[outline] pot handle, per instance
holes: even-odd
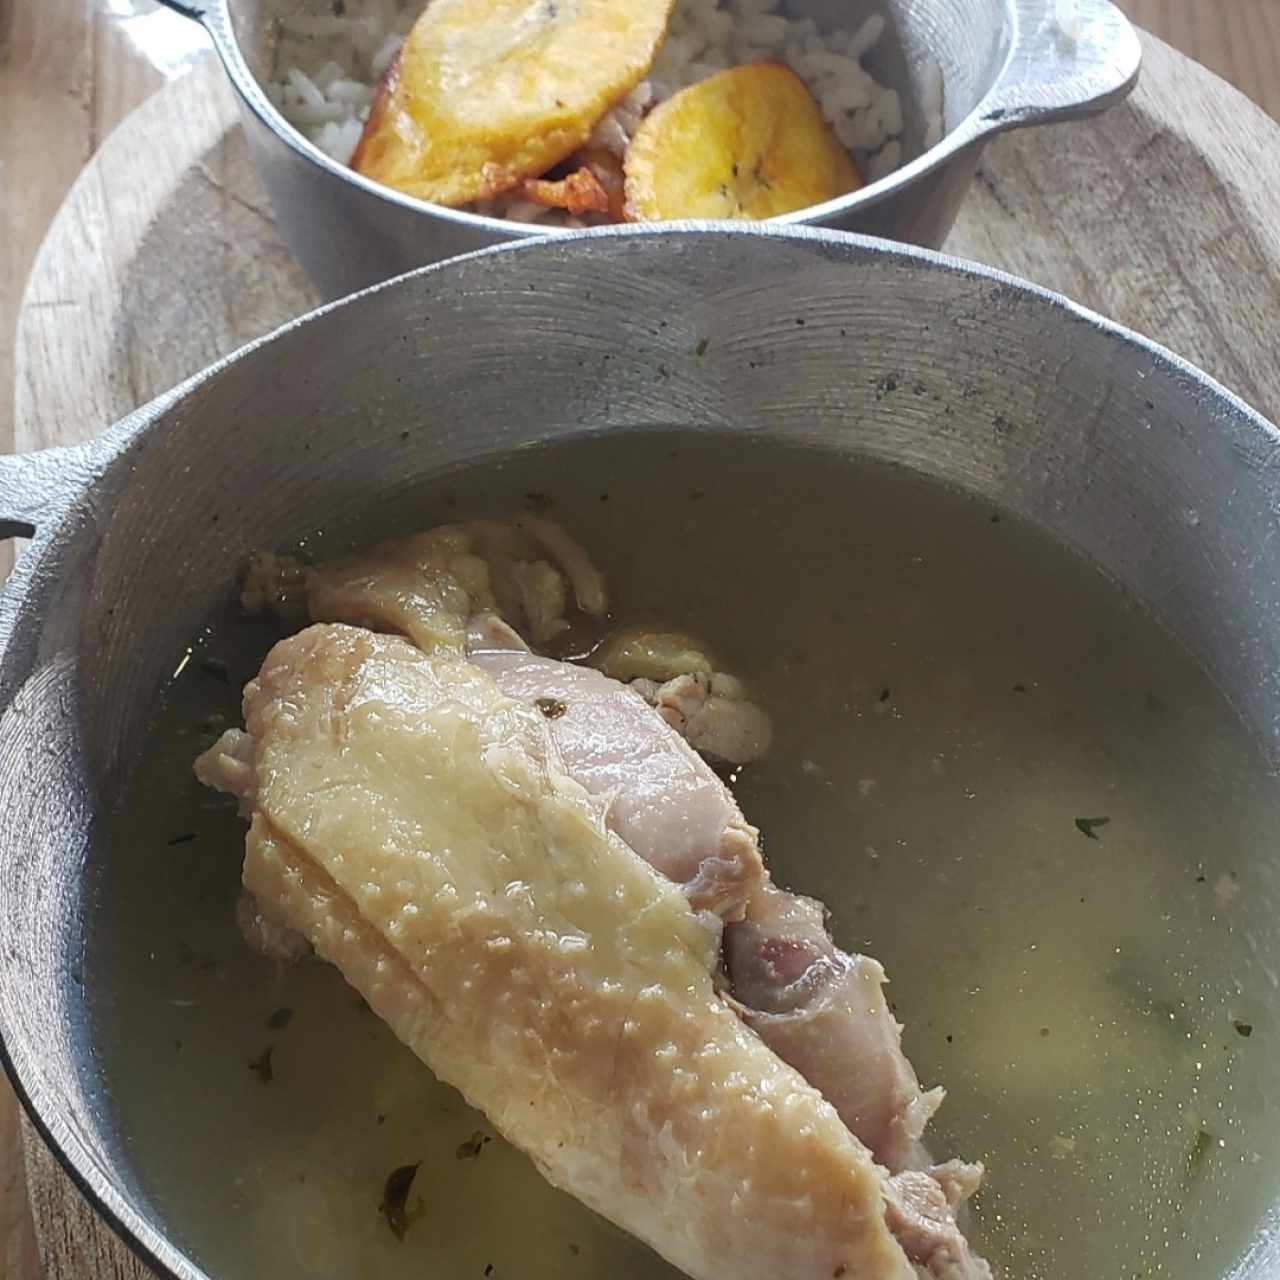
[[[979,106],[978,129],[987,133],[1053,120],[1074,119],[1096,114],[1126,96],[1137,81],[1142,53],[1137,31],[1110,0],[1014,0],[1016,27],[1010,52],[996,84]]]
[[[92,470],[86,445],[49,448],[26,454],[0,454],[0,539],[30,538],[61,502],[91,479]]]

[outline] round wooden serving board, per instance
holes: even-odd
[[[1280,374],[1272,347],[1280,290],[1280,126],[1227,84],[1153,38],[1146,37],[1142,83],[1129,101],[1096,120],[1008,135],[992,145],[947,250],[1029,278],[1148,334],[1199,365],[1273,419],[1280,413]],[[117,129],[74,185],[37,258],[20,313],[15,352],[15,449],[24,450],[81,439],[217,358],[312,306],[316,297],[281,244],[236,123],[235,108],[218,66],[211,59],[149,100]],[[149,1275],[87,1207],[28,1125],[25,1160],[32,1208],[48,1280],[136,1280]]]

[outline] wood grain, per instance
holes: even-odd
[[[13,437],[13,342],[21,294],[40,242],[67,191],[108,133],[163,82],[163,75],[128,45],[118,20],[92,0],[0,0],[0,448],[10,448]],[[0,1275],[6,1280],[39,1280],[41,1273],[28,1204],[16,1102],[6,1080],[0,1079]],[[0,578],[8,570],[11,548],[0,545]]]
[[[77,188],[36,266],[16,343],[11,349],[20,292],[49,220],[67,187],[116,119],[154,89],[162,77],[126,49],[117,23],[88,0],[0,0],[0,385],[17,385],[22,445],[77,437],[306,306],[310,294],[273,236],[217,72],[200,68],[181,98],[154,104],[142,128],[110,143]],[[1158,337],[1276,416],[1280,391],[1267,339],[1280,282],[1275,209],[1280,206],[1280,131],[1247,103],[1157,43],[1149,43],[1143,85],[1133,100],[1103,119],[1039,134],[1010,135],[992,147],[949,249],[1031,276]],[[137,1280],[146,1273],[95,1219],[36,1140],[28,1148],[31,1194],[48,1265],[40,1271],[17,1151],[18,1126],[7,1086],[0,1082],[0,1273],[5,1279]],[[1280,11],[1275,0],[1124,0],[1124,7],[1234,78],[1256,100],[1280,114]],[[0,394],[0,447],[14,437],[8,398]]]
[[[0,1082],[0,1274],[7,1280],[36,1280],[40,1275],[39,1259],[31,1213],[28,1205],[25,1172],[22,1156],[22,1140],[18,1108],[7,1081]]]
[[[1274,117],[1280,119],[1280,2],[1276,0],[1116,0],[1120,7],[1136,22],[1233,84]]]
[[[0,388],[13,387],[12,340],[21,292],[39,244],[68,188],[114,126],[163,83],[163,76],[129,47],[118,23],[83,0],[42,0],[38,3],[0,0],[0,229]],[[0,442],[10,439],[12,405],[7,390],[0,396]]]
[[[28,450],[89,435],[235,348],[316,305],[318,299],[279,238],[238,129],[236,107],[219,64],[210,54],[183,80],[169,84],[134,112],[127,125],[109,137],[59,212],[32,268],[18,324],[15,348],[28,356],[18,361],[14,382],[15,447]],[[51,360],[77,371],[76,378],[57,377]],[[95,270],[84,270],[84,247],[93,245]],[[157,144],[145,151],[139,144],[145,139]]]
[[[1280,420],[1280,367],[1271,355],[1280,271],[1280,125],[1254,104],[1158,40],[1145,38],[1141,86],[1127,103],[1099,119],[1056,128],[1051,149],[1044,134],[1031,130],[1005,136],[991,147],[947,249],[1028,277],[1141,332],[1198,365],[1273,420]]]
[[[111,1231],[70,1182],[25,1116],[22,1127],[31,1220],[38,1230],[39,1248],[30,1280],[156,1280],[156,1273],[140,1262]]]
[[[9,447],[12,437],[13,338],[21,292],[37,248],[66,191],[97,148],[98,140],[159,85],[162,78],[151,66],[122,47],[113,30],[84,0],[0,0],[0,203],[0,447]],[[27,1200],[16,1103],[6,1081],[0,1080],[0,1273],[8,1280],[39,1280],[41,1273]],[[9,548],[0,546],[0,576],[8,570]]]

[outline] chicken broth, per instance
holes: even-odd
[[[767,758],[738,772],[734,789],[782,884],[826,900],[838,943],[882,960],[907,1051],[925,1085],[945,1084],[949,1098],[928,1132],[934,1150],[985,1160],[989,1174],[970,1215],[974,1245],[1009,1277],[1199,1278],[1227,1272],[1280,1185],[1280,1137],[1266,1071],[1275,1052],[1274,874],[1263,856],[1280,806],[1278,781],[1216,692],[1168,637],[1093,570],[1006,515],[894,469],[776,446],[647,434],[537,449],[428,487],[399,529],[549,507],[610,576],[617,620],[673,624],[702,638],[774,716],[774,741]],[[282,630],[229,609],[198,640],[171,682],[131,788],[101,834],[85,973],[103,1080],[139,1181],[181,1245],[218,1280],[255,1276],[674,1276],[649,1250],[562,1194],[398,1043],[333,969],[312,959],[285,967],[250,953],[233,919],[245,836],[233,806],[197,785],[190,762],[239,712],[239,691]],[[311,556],[335,555],[352,540],[331,529],[303,548]]]

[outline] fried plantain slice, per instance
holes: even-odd
[[[515,189],[521,198],[549,208],[560,208],[575,216],[588,212],[608,213],[610,208],[609,196],[592,170],[584,165],[560,179],[524,179]]]
[[[585,143],[596,123],[643,78],[663,37],[673,0],[430,0],[378,88],[351,167],[374,180],[424,200],[455,206],[509,189],[523,178],[540,175]]]
[[[801,79],[784,64],[759,63],[730,68],[688,87],[655,108],[639,126],[628,147],[624,161],[628,218],[637,222],[678,218],[763,219],[816,204],[857,188],[862,184],[851,158],[825,122],[818,105]]]

